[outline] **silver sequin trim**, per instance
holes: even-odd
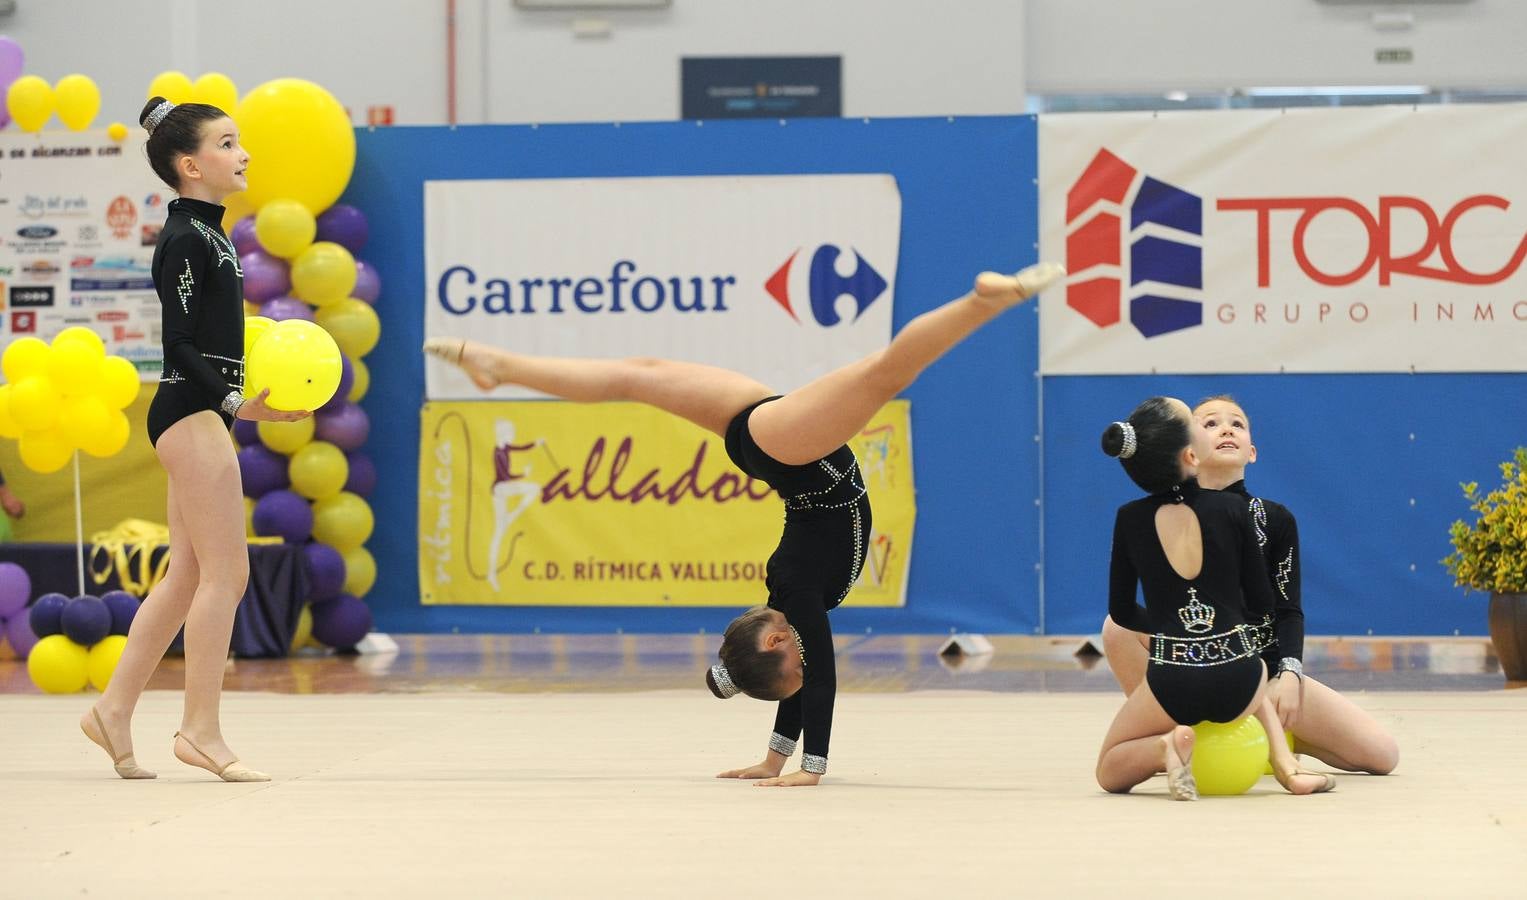
[[[1286,602],[1289,598],[1286,589],[1291,580],[1294,548],[1290,547],[1286,558],[1278,563],[1275,575],[1275,583],[1281,596]]]
[[[238,411],[246,400],[238,390],[229,392],[223,399],[221,403],[221,408],[223,412],[231,417],[237,417]]]
[[[185,271],[178,277],[177,291],[184,313],[189,315],[188,299],[193,295],[195,288],[190,259],[185,259]]]
[[[236,275],[242,277],[242,272],[235,249],[225,235],[209,227],[198,219],[190,218],[191,223],[205,239],[216,257],[216,265],[220,265],[224,262],[229,262],[233,265]]]
[[[144,120],[143,124],[150,136],[167,116],[178,105],[166,100],[155,107]]]
[[[1249,500],[1249,509],[1252,515],[1255,532],[1259,548],[1264,548],[1268,542],[1268,537],[1266,531],[1268,520],[1265,508],[1262,499],[1254,497]]]
[[[791,757],[794,753],[798,741],[788,738],[776,732],[771,734],[769,742],[769,749],[774,752],[786,757]]]
[[[827,757],[807,753],[809,754],[803,754],[801,767],[803,771],[814,774],[820,775],[825,774],[827,766]]]
[[[1258,656],[1274,642],[1270,623],[1265,620],[1260,625],[1239,625],[1229,631],[1213,635],[1193,637],[1180,637],[1157,634],[1152,636],[1150,662],[1157,664],[1191,667],[1209,667],[1222,665],[1245,658]],[[1226,654],[1215,659],[1187,660],[1171,658],[1178,655],[1202,658],[1209,648],[1215,646],[1213,642],[1221,642],[1217,649]],[[1168,651],[1178,646],[1183,648],[1179,655]],[[1238,642],[1239,650],[1232,642]]]

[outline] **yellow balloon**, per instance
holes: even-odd
[[[82,444],[80,449],[95,458],[107,458],[121,451],[126,445],[131,433],[131,427],[125,414],[120,410],[109,410],[106,427],[90,437],[86,443]]]
[[[193,85],[189,77],[178,71],[164,71],[151,80],[145,99],[160,96],[176,104],[188,102],[192,96]]]
[[[257,304],[252,303],[246,299],[243,303],[243,308],[246,318],[257,316],[260,308]]]
[[[296,200],[280,199],[270,201],[261,206],[256,216],[255,230],[258,241],[267,252],[277,257],[288,258],[296,257],[311,245],[316,234],[316,220],[312,212]]]
[[[31,375],[13,384],[10,399],[10,413],[17,423],[26,431],[45,431],[56,426],[61,396],[46,375]]]
[[[245,370],[245,395],[254,396],[267,388],[271,391],[266,401],[272,408],[283,410],[316,410],[332,398],[342,377],[343,365],[341,351],[335,340],[317,324],[299,319],[290,319],[277,323],[266,331],[247,356]]]
[[[248,194],[258,209],[276,198],[290,198],[303,204],[315,216],[337,201],[348,183],[355,163],[355,140],[353,127],[342,104],[321,86],[298,78],[279,78],[260,85],[244,96],[234,116],[241,128],[241,141],[251,155]]]
[[[370,537],[374,527],[374,518],[369,505],[359,496],[350,492],[341,492],[335,496],[315,502],[313,506],[314,520],[313,539],[328,544],[343,554],[359,547]]]
[[[313,441],[297,450],[291,457],[288,472],[293,491],[311,500],[320,500],[339,495],[349,475],[348,460],[339,448],[325,441]]]
[[[27,660],[27,669],[33,683],[46,693],[57,694],[76,693],[84,689],[88,681],[88,654],[86,648],[75,643],[62,633],[44,637],[32,648]]]
[[[70,130],[80,131],[89,127],[100,109],[101,99],[99,88],[90,77],[80,74],[70,74],[59,80],[53,89],[59,118]]]
[[[342,591],[357,597],[362,597],[369,592],[376,580],[376,567],[374,557],[365,547],[357,547],[343,554],[346,567],[346,577]]]
[[[6,348],[0,360],[0,367],[7,381],[15,383],[31,375],[47,374],[47,358],[50,351],[49,345],[38,338],[29,336],[14,340]]]
[[[6,94],[7,109],[11,117],[23,131],[38,133],[54,112],[56,100],[53,90],[46,81],[35,75],[25,75],[11,83]]]
[[[64,440],[74,447],[81,448],[93,443],[96,438],[109,427],[111,410],[97,396],[85,395],[65,398],[59,412],[58,431]]]
[[[120,122],[113,122],[108,126],[107,131],[109,137],[114,141],[120,142],[126,139],[128,132],[127,126]]]
[[[23,432],[18,443],[19,456],[27,467],[41,474],[50,474],[63,468],[73,458],[74,448],[57,430],[52,429],[44,431],[28,430]]]
[[[331,334],[341,350],[353,358],[359,358],[370,352],[376,345],[379,339],[380,323],[373,307],[356,298],[347,298],[318,310],[315,316],[316,322]]]
[[[105,359],[100,368],[98,395],[110,409],[124,409],[136,399],[141,388],[141,379],[135,366],[123,357],[111,356]]]
[[[354,375],[353,385],[347,397],[348,401],[353,403],[361,401],[369,388],[369,368],[361,359],[351,358],[351,363]]]
[[[337,243],[321,241],[310,245],[294,259],[291,268],[291,278],[294,296],[316,306],[323,307],[345,300],[355,286],[357,275],[355,260],[346,248]]]
[[[246,495],[243,499],[245,508],[246,532],[246,537],[253,537],[257,536],[254,528],[253,517],[256,501]]]
[[[298,622],[289,648],[293,651],[303,648],[309,641],[311,637],[312,621],[312,614],[310,604],[304,604],[300,612]]]
[[[12,388],[11,384],[0,385],[0,438],[14,439],[19,438],[23,430],[19,423],[15,421],[10,412],[10,399]]]
[[[87,328],[69,328],[54,338],[48,360],[48,374],[56,389],[66,395],[78,395],[96,389],[99,385],[101,369],[105,359],[104,347],[100,338]]]
[[[261,441],[271,450],[288,455],[292,454],[311,441],[315,430],[315,425],[312,416],[295,422],[273,422],[263,421],[258,424],[257,428]]]
[[[248,199],[245,193],[241,191],[224,198],[223,203],[225,214],[221,223],[225,233],[231,234],[234,226],[242,219],[255,213],[255,209]]]
[[[246,360],[256,343],[276,322],[268,317],[256,315],[250,315],[244,319],[244,353]]]
[[[192,102],[207,104],[216,107],[231,116],[235,110],[238,102],[238,93],[234,82],[227,76],[221,73],[204,73],[193,83],[191,94]]]
[[[87,657],[87,673],[90,684],[101,692],[105,691],[117,666],[127,642],[127,637],[123,635],[108,635],[89,649]]]

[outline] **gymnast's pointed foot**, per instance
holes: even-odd
[[[491,348],[464,339],[452,337],[429,338],[423,345],[424,352],[461,368],[482,391],[490,391],[501,383],[496,373],[496,367]]]
[[[983,272],[976,279],[975,290],[976,296],[996,301],[1005,307],[1016,305],[1035,296],[1040,292],[1066,275],[1066,269],[1059,264],[1052,262],[1041,262],[1010,275],[993,272]]]

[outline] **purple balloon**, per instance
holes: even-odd
[[[310,587],[308,599],[314,602],[334,599],[341,593],[347,574],[343,556],[331,546],[316,541],[303,547],[308,568]]]
[[[355,371],[349,356],[342,355],[342,370],[341,379],[335,392],[328,402],[321,407],[319,411],[326,412],[333,412],[341,405],[347,402],[346,398],[354,385]]]
[[[275,321],[281,321],[291,319],[302,319],[308,321],[314,321],[315,317],[313,309],[304,302],[294,298],[282,296],[270,299],[260,307],[260,314]]]
[[[5,635],[12,649],[20,659],[25,659],[40,638],[35,634],[30,625],[29,617],[25,615],[17,615],[8,620],[6,624]]]
[[[331,408],[325,407],[315,415],[316,422],[315,439],[331,443],[343,450],[349,451],[358,449],[365,441],[369,433],[369,418],[358,404],[343,402]]]
[[[76,643],[88,648],[110,634],[113,622],[111,612],[100,598],[92,595],[82,595],[71,600],[67,603],[61,616],[61,625],[64,634]]]
[[[317,217],[316,241],[328,241],[340,244],[353,254],[359,252],[369,238],[369,228],[364,214],[354,207],[343,204],[336,204]]]
[[[32,585],[29,575],[20,565],[10,562],[0,563],[0,619],[7,619],[25,608],[31,596]]]
[[[362,497],[369,497],[375,488],[377,481],[377,472],[373,462],[366,454],[358,452],[347,452],[346,456],[349,464],[349,474],[343,490],[356,494]]]
[[[284,260],[270,255],[261,250],[254,250],[240,255],[240,262],[243,272],[244,298],[253,303],[261,304],[271,299],[289,293],[291,286],[289,266]]]
[[[352,647],[363,639],[372,628],[372,617],[369,609],[364,602],[349,594],[342,594],[333,599],[312,604],[312,636],[323,644],[340,649]]]
[[[254,252],[262,252],[255,231],[255,217],[251,215],[243,218],[236,222],[230,234],[230,239],[238,256],[243,257]]]
[[[357,274],[356,284],[352,291],[351,296],[374,305],[381,289],[381,282],[375,267],[363,260],[356,260]]]
[[[258,429],[256,421],[239,419],[234,422],[233,431],[234,438],[241,447],[253,446],[259,443]]]
[[[106,594],[101,598],[111,615],[111,623],[110,634],[117,635],[127,635],[133,620],[140,606],[139,599],[130,593],[120,590],[114,590]]]
[[[289,543],[302,543],[310,538],[313,525],[313,511],[307,500],[289,490],[275,490],[266,494],[257,501],[253,514],[253,522],[256,533],[261,536],[279,536]]]
[[[24,54],[20,45],[7,36],[0,36],[0,92],[6,89],[24,72]],[[11,121],[6,103],[0,103],[0,129]]]
[[[62,633],[61,616],[70,598],[55,592],[42,595],[31,606],[28,617],[31,630],[35,636],[39,638]]]
[[[246,496],[257,499],[272,491],[284,489],[290,486],[288,473],[289,459],[257,443],[243,448],[237,453],[243,490]]]

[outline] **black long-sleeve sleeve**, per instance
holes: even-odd
[[[1274,625],[1279,659],[1286,658],[1302,659],[1305,625],[1303,613],[1298,529],[1296,519],[1287,508],[1267,501],[1268,523],[1268,541],[1264,551],[1270,582],[1275,593]]]
[[[1272,616],[1275,606],[1271,585],[1267,577],[1267,571],[1251,510],[1244,506],[1238,506],[1239,542],[1241,553],[1241,563],[1239,572],[1243,603],[1250,616],[1249,621],[1258,621],[1260,616]]]
[[[1149,633],[1154,630],[1149,613],[1137,603],[1138,573],[1129,554],[1124,523],[1125,508],[1121,508],[1116,515],[1112,544],[1109,581],[1109,613],[1114,622],[1122,627],[1136,632]]]
[[[813,593],[774,597],[770,603],[783,612],[800,641],[800,650],[804,657],[804,681],[800,691],[779,703],[769,747],[788,756],[793,749],[796,736],[804,732],[802,769],[817,774],[825,773],[829,749],[836,690],[835,656],[827,609],[820,595]]]
[[[218,367],[204,355],[206,349],[198,346],[197,337],[205,311],[204,298],[209,270],[215,263],[211,239],[191,229],[176,232],[161,247],[156,285],[162,309],[163,340],[167,369],[171,368],[201,393],[213,408],[219,408],[227,396],[240,390],[219,374]]]

